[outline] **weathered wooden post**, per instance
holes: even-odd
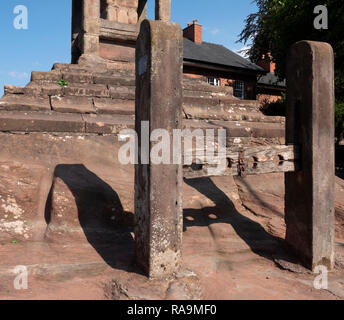
[[[171,164],[153,164],[150,160],[150,152],[155,144],[148,138],[155,129],[167,129],[172,145],[173,130],[181,128],[182,114],[182,46],[183,42],[181,29],[179,25],[169,22],[164,15],[163,21],[155,21],[143,20],[136,47],[136,131],[138,135],[139,164],[135,166],[135,221],[136,261],[151,278],[162,278],[171,276],[178,271],[181,265],[182,219],[182,166],[173,164],[171,151]],[[167,8],[165,2],[160,0],[161,8]]]
[[[287,229],[286,240],[307,268],[314,269],[317,265],[322,265],[331,269],[334,265],[334,64],[333,51],[330,45],[326,43],[302,41],[293,45],[289,53],[287,68],[287,107],[286,130],[286,144],[301,145],[301,171],[286,173],[285,178],[285,217]]]

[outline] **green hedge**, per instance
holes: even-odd
[[[344,138],[344,102],[337,102],[335,106],[335,134],[338,142]]]
[[[282,99],[279,100],[275,102],[270,102],[266,101],[260,108],[262,112],[266,115],[271,116],[285,116],[286,114],[286,99],[285,95],[282,95]]]
[[[285,116],[286,114],[286,100],[284,95],[283,98],[280,100],[276,102],[271,103],[267,102],[265,103],[261,106],[261,110],[265,115],[272,116]],[[344,102],[336,102],[335,107],[335,134],[338,142],[344,139]]]

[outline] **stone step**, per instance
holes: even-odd
[[[131,115],[135,115],[135,95],[134,88],[126,87],[111,87],[109,89],[104,85],[88,85],[70,86],[63,88],[58,88],[51,84],[50,86],[45,86],[41,88],[41,92],[42,96],[29,95],[16,93],[7,93],[0,101],[0,110],[17,111],[53,111],[65,113],[76,113],[87,114],[91,113],[106,114]],[[253,101],[229,100],[210,98],[209,99],[184,97],[183,111],[186,118],[190,119],[213,120],[240,121],[274,123],[283,123],[286,119],[283,117],[265,116],[259,111],[257,102]],[[24,88],[11,88],[12,92],[22,92]],[[36,89],[32,84],[32,87],[26,87],[26,90],[30,89],[34,94]]]
[[[96,70],[94,71],[79,65],[75,64],[54,63],[52,70],[58,71],[62,73],[72,73],[87,74],[91,72],[94,75],[98,75],[118,77],[124,77],[128,79],[135,79],[135,74],[133,71],[127,70],[118,70],[110,69],[100,73]]]
[[[68,97],[52,96],[51,98],[51,102],[52,110],[57,112],[68,113],[79,113],[83,114],[92,113],[96,113],[96,110],[93,103],[93,99],[92,98],[82,97]]]
[[[80,72],[73,70],[69,71],[61,70],[53,70],[47,72],[33,71],[31,75],[31,82],[41,85],[52,83],[57,85],[59,80],[65,80],[68,84],[72,85],[81,84],[99,84],[119,86],[135,86],[135,77],[130,77],[126,74],[120,75],[122,74],[103,73],[99,74],[84,71]]]
[[[285,121],[284,117],[266,116],[256,112],[252,113],[233,110],[231,108],[226,110],[223,106],[212,106],[207,108],[203,108],[188,106],[184,106],[183,109],[187,119],[212,120],[237,121],[259,122],[272,123],[282,123]]]
[[[214,129],[214,135],[216,138],[219,129],[226,129],[226,146],[232,148],[239,148],[247,146],[274,145],[281,145],[285,144],[285,127],[283,123],[263,123],[240,121],[219,121],[215,120],[211,121],[197,120],[183,120],[184,126],[192,131],[197,129],[201,129],[205,130],[210,129]]]
[[[0,132],[59,132],[82,133],[109,134],[117,134],[123,129],[128,128],[135,129],[134,115],[107,115],[66,113],[54,112],[29,112],[7,111],[0,111]],[[191,130],[200,129],[204,130],[209,129],[215,129],[215,133],[222,128],[226,129],[228,139],[243,138],[264,138],[268,139],[273,138],[284,138],[285,132],[285,127],[283,123],[270,123],[239,121],[219,121],[215,120],[211,121],[183,119],[183,127]]]
[[[243,111],[256,112],[260,112],[260,103],[255,100],[244,100],[234,99],[230,97],[213,97],[209,98],[205,97],[192,97],[184,96],[183,101],[184,105],[193,106],[206,106],[204,107],[213,106],[222,106],[225,108],[231,108],[238,109]]]
[[[131,100],[116,99],[104,98],[95,98],[94,101],[94,105],[97,113],[100,114],[109,114],[130,115],[135,115],[135,101]]]
[[[116,86],[109,85],[109,94],[111,98],[115,99],[132,100],[134,101],[135,99],[135,87]]]
[[[45,98],[29,96],[27,95],[17,94],[15,95],[7,95],[3,97],[0,101],[0,110],[15,111],[51,111],[51,107],[50,102],[48,97]]]
[[[52,112],[29,112],[7,111],[0,111],[0,132],[58,132],[71,133],[118,134],[122,129],[129,128],[134,129],[135,125],[133,116],[115,115],[117,116],[109,115],[81,114]]]
[[[183,87],[186,94],[186,95],[190,95],[192,96],[196,94],[198,92],[207,93],[207,94],[211,93],[212,95],[219,96],[229,96],[233,97],[233,88],[228,86],[213,86],[203,81],[194,81],[184,80],[183,83]]]
[[[42,71],[33,71],[31,77],[31,81],[41,84],[52,82],[56,84],[61,78],[71,84],[85,83],[90,84],[100,84],[126,86],[135,86],[135,73],[128,70],[108,70],[105,72],[100,73],[94,72],[87,68],[77,65],[69,64],[55,63],[51,71],[44,72]],[[185,76],[183,82],[185,96],[198,96],[203,93],[208,96],[233,96],[233,87],[212,86],[205,82],[198,79],[193,79]]]
[[[122,86],[135,87],[136,83],[135,82],[135,78],[125,77],[114,76],[108,75],[94,75],[93,78],[94,83],[97,84],[102,84],[116,86]]]
[[[110,97],[110,92],[107,86],[102,84],[83,84],[85,85],[79,84],[72,84],[63,88],[64,95],[67,96],[72,96],[93,97]]]

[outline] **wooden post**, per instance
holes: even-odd
[[[136,131],[138,135],[139,164],[135,166],[135,221],[136,260],[150,278],[162,278],[171,276],[179,270],[181,265],[182,223],[182,166],[173,164],[171,155],[171,164],[151,164],[149,155],[154,145],[149,138],[154,129],[164,129],[168,131],[171,143],[174,129],[180,129],[182,122],[182,84],[183,40],[180,26],[169,22],[143,20],[136,47]]]
[[[302,41],[293,45],[289,53],[287,68],[287,106],[286,129],[286,144],[299,144],[301,148],[301,171],[285,174],[285,217],[287,229],[286,236],[286,241],[300,258],[306,267],[313,270],[317,266],[322,265],[331,269],[334,265],[334,132],[334,60],[333,51],[330,45],[326,43]]]

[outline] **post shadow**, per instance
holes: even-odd
[[[66,184],[73,195],[76,203],[80,225],[87,239],[90,244],[110,267],[131,272],[139,272],[133,263],[134,255],[134,241],[131,235],[133,228],[132,224],[133,214],[130,212],[125,212],[120,199],[115,190],[108,184],[88,169],[82,164],[61,164],[56,166],[54,173],[54,179],[59,178]],[[47,225],[51,222],[52,197],[53,187],[52,185],[46,204],[45,213],[45,218]]]
[[[233,203],[224,192],[220,190],[210,178],[200,178],[196,179],[184,179],[185,183],[204,195],[215,203],[215,207],[208,207],[200,209],[184,209],[184,217],[192,217],[194,221],[184,220],[184,232],[188,227],[197,226],[208,226],[217,223],[227,223],[231,225],[237,234],[251,249],[255,254],[273,261],[276,259],[282,259],[292,263],[299,263],[293,254],[289,251],[284,239],[274,236],[266,231],[260,224],[244,216],[237,211]],[[215,213],[218,219],[214,220],[208,218],[208,215]],[[259,198],[257,194],[255,198]]]

